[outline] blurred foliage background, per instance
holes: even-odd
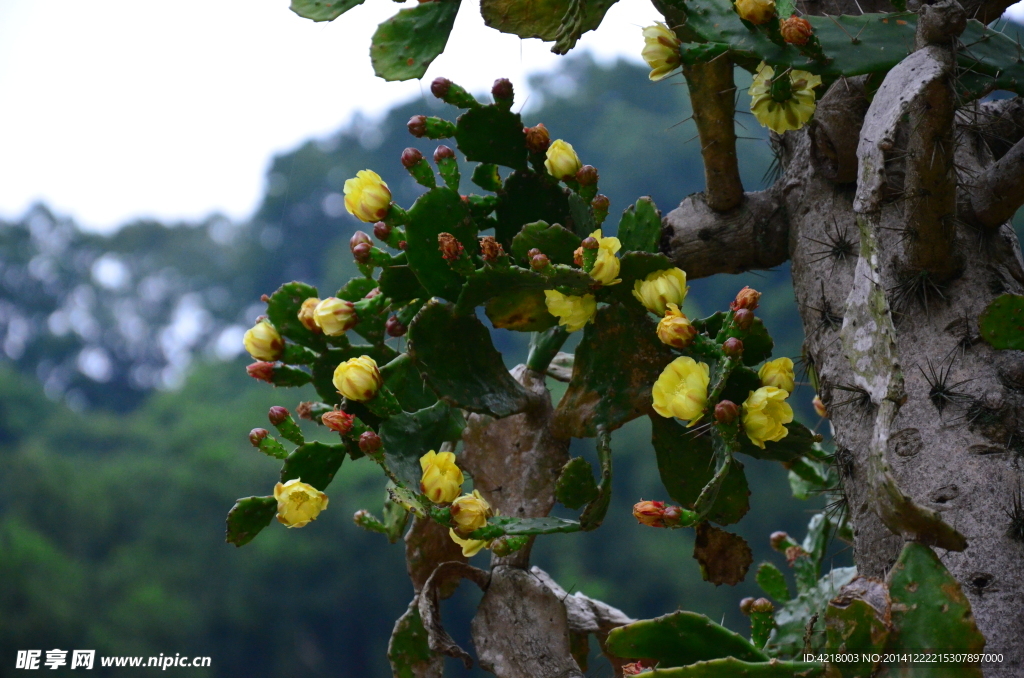
[[[311,141],[271,162],[263,203],[249,222],[235,223],[216,215],[199,224],[133,223],[107,237],[88,234],[39,205],[15,223],[0,223],[0,674],[8,673],[18,649],[95,649],[101,655],[211,655],[212,668],[195,676],[390,676],[385,650],[392,626],[411,598],[402,546],[356,528],[350,517],[360,507],[378,512],[384,496],[381,473],[367,460],[346,463],[329,490],[330,508],[302,531],[274,525],[241,550],[224,543],[224,516],[237,497],[268,494],[276,480],[276,463],[250,447],[248,429],[265,425],[269,405],[293,408],[310,394],[272,389],[245,376],[240,335],[262,311],[259,296],[294,278],[333,292],[356,272],[347,241],[358,225],[343,209],[342,185],[360,169],[373,168],[388,182],[398,203],[408,207],[421,190],[398,164],[402,149],[415,145],[429,157],[434,144],[409,136],[404,123],[416,113],[454,117],[457,112],[432,99],[398,106],[380,121],[357,119],[332,137]],[[584,162],[595,165],[613,205],[608,224],[640,195],[650,195],[664,212],[703,186],[702,166],[683,83],[649,84],[645,69],[623,63],[602,69],[585,56],[567,60],[561,70],[535,78],[523,118],[572,143]],[[616,489],[610,516],[598,532],[540,537],[533,558],[566,588],[601,598],[639,619],[683,608],[702,612],[747,634],[736,603],[757,590],[751,579],[730,591],[704,582],[692,554],[692,531],[643,529],[630,515],[638,499],[664,499],[644,417],[615,433]],[[744,284],[763,291],[761,314],[776,340],[776,355],[799,356],[803,333],[786,270],[692,281],[688,313],[702,316],[723,308]],[[754,549],[755,561],[781,559],[768,548],[768,533],[782,528],[801,540],[809,513],[823,503],[793,501],[781,466],[744,459],[752,487],[751,511],[737,527]],[[761,187],[773,157],[764,131],[748,116],[740,116],[741,162],[748,191]],[[444,605],[446,623],[456,640],[468,644],[468,621],[479,594],[466,587]],[[527,337],[496,330],[495,342],[512,366],[524,359]],[[804,386],[792,397],[800,420],[828,435],[828,425],[812,413],[810,387]],[[572,452],[594,458],[591,441],[575,440]],[[850,564],[850,552],[834,544],[834,565]],[[477,675],[450,661],[447,676]],[[589,675],[610,675],[608,665],[594,662]],[[556,400],[565,386],[551,382]]]

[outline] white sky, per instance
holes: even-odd
[[[525,73],[552,68],[559,57],[549,53],[550,45],[499,33],[483,26],[476,0],[464,0],[446,52],[433,63],[422,82],[386,83],[373,75],[367,52],[374,26],[403,7],[389,0],[370,0],[331,23],[313,23],[290,12],[287,0],[1,0],[0,5],[0,217],[15,218],[37,200],[95,230],[109,231],[134,217],[147,216],[163,220],[198,219],[216,210],[242,220],[257,206],[270,157],[311,137],[337,131],[358,109],[374,116],[397,102],[429,94],[428,82],[441,74],[475,91],[487,91],[496,77],[512,78],[520,103],[525,93]],[[659,17],[648,0],[619,0],[597,32],[587,33],[580,45],[603,61],[622,55],[638,61],[642,43],[640,28]]]

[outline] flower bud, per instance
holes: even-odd
[[[255,428],[250,431],[249,440],[253,447],[259,448],[260,444],[269,434],[268,430],[261,428]]]
[[[284,406],[272,406],[268,412],[268,419],[272,425],[277,426],[290,418],[290,413]]]
[[[439,145],[434,152],[433,157],[435,163],[439,163],[445,160],[451,159],[455,157],[454,151],[449,147],[445,145]]]
[[[419,459],[422,473],[420,484],[420,490],[432,502],[436,504],[448,504],[452,502],[459,496],[464,479],[463,473],[456,464],[456,458],[453,452],[445,452],[437,453],[431,449]],[[453,518],[455,512],[453,508]]]
[[[387,320],[385,324],[385,330],[388,335],[395,338],[403,336],[407,331],[406,325],[399,320],[397,316],[392,315]]]
[[[543,271],[550,265],[550,261],[546,254],[539,253],[531,257],[530,262],[531,268],[535,271]]]
[[[761,25],[766,23],[776,15],[776,8],[774,0],[735,0],[735,9],[741,18],[755,25]]]
[[[793,15],[791,17],[780,22],[780,32],[785,42],[800,46],[806,45],[813,33],[811,25],[806,19]]]
[[[739,329],[745,331],[749,330],[753,323],[754,315],[752,311],[746,308],[742,308],[734,312],[733,323]]]
[[[730,305],[731,311],[737,311],[741,309],[747,309],[752,311],[758,308],[758,304],[761,294],[748,286],[738,292],[734,300]]]
[[[474,490],[472,494],[460,496],[453,501],[451,507],[452,520],[456,525],[456,532],[462,535],[468,535],[474,531],[486,526],[488,517],[492,514],[491,506],[481,495],[479,490]]]
[[[723,424],[730,424],[738,418],[739,414],[739,408],[734,402],[727,400],[722,400],[715,405],[714,416],[716,421]]]
[[[423,155],[418,149],[410,147],[404,150],[401,156],[401,163],[406,169],[410,169],[423,160]]]
[[[244,334],[243,341],[244,348],[256,361],[275,361],[279,359],[284,349],[284,342],[274,326],[267,319],[263,319],[258,322]]]
[[[740,601],[739,606],[741,613],[745,616],[750,616],[754,602],[754,598],[750,597],[745,597]]]
[[[356,230],[350,238],[350,250],[355,252],[355,248],[361,244],[372,245],[372,240],[368,234],[360,230]]]
[[[258,361],[247,366],[246,370],[249,376],[255,379],[269,383],[272,383],[274,366],[271,362]]]
[[[338,365],[333,374],[333,384],[345,398],[359,402],[363,402],[373,399],[382,385],[383,381],[375,361],[370,357],[366,355],[350,359]]]
[[[557,179],[574,178],[582,164],[572,146],[563,140],[559,139],[552,142],[546,152],[545,167],[549,174]]]
[[[319,302],[313,313],[315,322],[327,336],[340,336],[357,325],[359,320],[354,303],[334,297],[329,297]]]
[[[582,246],[580,246],[574,251],[573,260],[574,264],[579,267],[582,267],[584,262],[583,256],[584,250]]]
[[[591,207],[596,211],[602,211],[607,212],[610,206],[610,199],[605,194],[597,194],[591,202]]]
[[[370,170],[362,170],[357,173],[356,177],[346,180],[343,190],[345,195],[345,207],[348,212],[364,222],[373,223],[386,217],[390,209],[391,193],[386,183],[374,172]]]
[[[599,243],[597,239],[591,236],[589,236],[583,240],[580,246],[584,249],[599,249]]]
[[[531,248],[527,253],[527,257],[531,259],[535,256],[542,254],[541,250],[538,248]]]
[[[623,676],[633,676],[649,670],[655,666],[657,662],[653,660],[646,660],[642,659],[634,662],[623,664],[621,669]]]
[[[820,397],[816,395],[812,400],[812,404],[815,411],[820,417],[825,418],[829,417],[828,411]]]
[[[526,143],[528,150],[532,153],[543,153],[547,151],[550,145],[550,136],[548,131],[542,123],[535,126],[524,128],[526,136]]]
[[[576,174],[576,180],[582,186],[589,186],[597,184],[599,176],[596,168],[590,165],[583,165]]]
[[[368,292],[364,297],[364,299],[372,299],[380,295],[381,291],[379,287],[375,287]]]
[[[650,311],[660,316],[664,316],[667,312],[669,305],[682,306],[688,291],[686,274],[682,269],[674,268],[649,273],[643,280],[638,280],[634,282],[633,296]]]
[[[501,78],[494,81],[491,92],[496,101],[506,101],[511,102],[514,97],[514,89],[512,83],[507,78]]]
[[[788,393],[792,393],[795,387],[795,380],[794,363],[789,357],[783,357],[765,363],[759,370],[758,374],[762,386],[772,386],[783,390]]]
[[[669,303],[665,317],[657,324],[657,336],[661,342],[676,349],[682,349],[687,347],[698,333],[697,329],[692,325],[684,314],[680,312],[676,305]]]
[[[462,255],[464,248],[462,244],[450,233],[443,232],[438,234],[439,250],[446,261],[453,262],[458,260]]]
[[[500,243],[499,244],[493,236],[485,236],[480,238],[480,249],[482,258],[488,262],[494,262],[506,255]]]
[[[289,528],[301,528],[316,518],[322,510],[326,509],[328,505],[328,498],[326,494],[296,478],[283,483],[277,483],[274,489],[274,497],[278,503],[277,520]]]
[[[444,99],[447,95],[452,83],[449,79],[443,77],[439,77],[432,81],[430,88],[431,93],[438,99]]]
[[[398,244],[398,248],[404,252],[407,248],[407,241],[403,240],[400,240]]]
[[[386,243],[392,234],[392,227],[385,222],[379,221],[374,224],[373,231],[375,237],[379,240]]]
[[[307,329],[314,332],[320,332],[320,327],[315,323],[314,312],[316,307],[320,302],[320,298],[312,297],[304,300],[297,315],[300,322]]]
[[[360,435],[358,443],[359,449],[365,454],[372,455],[380,449],[382,445],[382,441],[378,434],[372,431],[366,431]]]
[[[791,539],[787,532],[777,531],[770,534],[770,544],[772,549],[781,552],[785,547],[786,543],[790,541]]]
[[[426,132],[426,116],[422,115],[415,115],[407,122],[407,128],[411,135],[417,138],[422,138]]]
[[[743,353],[744,348],[743,343],[739,338],[731,337],[724,342],[722,346],[723,353],[728,357],[733,358],[739,358]]]
[[[366,243],[360,243],[352,248],[352,252],[355,260],[362,265],[370,262],[372,258],[371,256],[372,246]]]
[[[789,565],[792,566],[798,559],[810,555],[799,545],[795,545],[785,548],[785,556]]]
[[[770,613],[774,611],[774,606],[767,598],[758,598],[752,602],[750,607],[751,613]]]
[[[352,415],[340,410],[333,410],[322,415],[321,421],[327,428],[342,435],[348,434],[352,429],[355,417]]]
[[[633,514],[639,523],[647,526],[660,528],[671,527],[678,523],[682,513],[678,506],[666,506],[665,502],[655,501],[641,501],[634,505]]]

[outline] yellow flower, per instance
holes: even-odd
[[[552,142],[546,152],[545,167],[549,173],[557,179],[573,178],[582,166],[581,162],[571,144],[559,139]]]
[[[787,73],[774,79],[774,69],[763,62],[759,65],[757,72],[748,92],[752,98],[751,111],[760,123],[780,135],[786,131],[800,129],[813,115],[816,105],[814,88],[821,84],[821,77],[808,72],[799,70],[791,70]]]
[[[594,296],[589,294],[581,296],[564,295],[556,290],[545,290],[545,303],[548,311],[559,319],[559,324],[564,325],[569,332],[574,332],[583,328],[593,317],[596,311],[596,300]]]
[[[462,547],[462,555],[468,558],[476,555],[481,550],[490,546],[491,541],[487,540],[478,540],[466,539],[459,536],[454,529],[450,528],[449,532],[451,539]]]
[[[692,325],[684,314],[680,312],[675,304],[669,303],[665,317],[660,321],[657,327],[657,337],[665,344],[681,350],[689,345],[697,333],[697,329]]]
[[[454,453],[450,452],[437,453],[433,449],[419,459],[422,472],[420,487],[421,491],[435,504],[449,504],[458,497],[464,480],[463,474],[456,464]]]
[[[776,15],[776,6],[774,0],[735,0],[735,9],[741,18],[755,25],[760,25],[766,23]]]
[[[317,304],[313,314],[314,320],[327,336],[337,336],[342,335],[357,324],[359,319],[352,302],[347,301],[333,297],[328,297]]]
[[[360,170],[354,178],[347,179],[344,185],[345,203],[346,210],[364,222],[373,223],[384,219],[387,215],[390,208],[391,193],[386,183],[374,172],[370,170]]]
[[[692,425],[701,417],[707,400],[707,389],[709,382],[709,366],[703,362],[698,363],[689,357],[679,357],[667,366],[657,380],[652,390],[653,406],[656,412],[663,417],[674,417],[684,420],[690,420]]]
[[[779,441],[788,435],[788,429],[783,425],[793,421],[793,412],[791,406],[784,401],[790,395],[787,391],[771,386],[763,386],[750,394],[743,404],[743,415],[742,419],[745,432],[751,441],[760,448],[765,449],[765,441]]]
[[[264,319],[245,332],[243,339],[243,345],[245,349],[255,360],[266,361],[276,361],[280,357],[284,347],[284,342],[274,326],[268,320]]]
[[[645,40],[645,46],[641,53],[642,57],[652,69],[649,75],[650,81],[659,81],[681,65],[681,60],[679,48],[681,43],[673,31],[665,24],[661,22],[656,23],[643,29],[643,36]]]
[[[620,270],[620,261],[615,255],[621,248],[621,243],[617,237],[602,237],[602,232],[600,228],[589,236],[598,240],[598,251],[595,263],[589,274],[595,280],[606,286],[617,284],[622,280],[617,278]]]
[[[375,397],[383,382],[375,361],[370,357],[366,355],[351,359],[338,365],[333,374],[333,384],[344,397],[350,400],[361,402],[368,401]]]
[[[467,535],[487,524],[487,518],[492,515],[490,505],[480,494],[478,490],[474,490],[472,494],[463,495],[452,502],[451,511],[452,518],[456,525],[456,532]]]
[[[795,386],[794,362],[786,356],[763,364],[758,373],[762,386],[772,386],[784,390],[788,393],[792,393]]]
[[[293,479],[283,483],[276,483],[274,490],[274,497],[278,503],[277,520],[289,528],[301,528],[317,518],[320,512],[326,509],[328,505],[328,498],[326,494],[299,479]]]
[[[314,297],[304,299],[297,316],[301,324],[309,330],[313,332],[320,332],[321,328],[316,324],[314,316],[314,310],[321,299]]]
[[[638,280],[634,283],[633,296],[639,301],[650,311],[660,316],[665,316],[668,304],[682,306],[688,292],[686,273],[678,267],[649,273],[644,280]]]

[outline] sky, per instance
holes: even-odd
[[[517,87],[517,101],[525,99],[525,73],[554,69],[559,57],[550,53],[550,44],[499,33],[483,26],[477,0],[464,0],[446,50],[431,66],[422,82],[387,83],[374,76],[367,52],[374,27],[404,6],[388,0],[369,0],[330,23],[315,23],[291,13],[288,0],[46,0],[1,0],[0,17],[0,218],[15,219],[38,200],[90,230],[109,231],[136,217],[152,217],[166,222],[198,220],[216,211],[241,221],[251,214],[263,192],[266,168],[273,154],[289,150],[309,138],[330,135],[359,112],[373,118],[397,103],[429,95],[429,81],[441,74],[476,92],[487,92],[496,77],[509,77]],[[638,62],[643,43],[639,29],[659,18],[649,0],[619,0],[597,31],[586,34],[577,49],[587,49],[604,63],[622,56]]]

